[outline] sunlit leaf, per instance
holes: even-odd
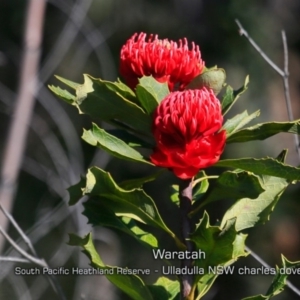
[[[233,159],[221,160],[214,165],[216,166],[223,167],[236,168],[244,170],[250,172],[252,172],[258,175],[265,175],[274,176],[286,179],[292,181],[296,180],[299,181],[300,179],[300,168],[294,167],[283,163],[273,158],[267,157],[259,159],[251,158],[247,158]]]
[[[138,189],[126,190],[121,188],[115,183],[110,174],[96,167],[90,168],[86,177],[87,179],[86,186],[83,193],[90,196],[98,196],[97,200],[93,200],[95,205],[99,202],[100,207],[105,207],[113,212],[118,216],[131,218],[135,220],[163,230],[169,234],[175,241],[180,248],[184,248],[184,246],[172,231],[166,226],[161,217],[153,200],[141,189],[137,188]],[[92,200],[88,200],[88,202]]]
[[[282,132],[297,134],[300,135],[300,120],[296,120],[291,122],[270,122],[266,123],[258,124],[254,126],[246,128],[239,130],[232,134],[227,138],[226,143],[246,142],[256,140],[263,140]]]
[[[247,90],[249,81],[249,76],[246,76],[244,84],[241,88],[235,91],[233,90],[231,86],[227,86],[226,92],[225,93],[221,101],[222,107],[222,114],[225,115],[231,108],[238,99],[242,93],[243,93]]]
[[[247,256],[248,254],[245,250],[245,243],[246,235],[240,234],[235,230],[235,224],[234,220],[229,220],[223,228],[216,226],[211,226],[209,222],[209,215],[205,212],[203,217],[200,221],[195,230],[191,235],[191,240],[195,243],[196,249],[201,249],[205,254],[205,259],[199,259],[194,262],[196,266],[204,270],[204,274],[199,274],[195,275],[194,284],[194,289],[197,285],[202,289],[198,292],[202,296],[206,293],[211,285],[213,280],[215,280],[216,276],[207,276],[208,273],[212,274],[212,269],[219,266],[224,267],[231,265],[234,262],[240,257]]]
[[[152,285],[148,285],[148,287],[154,299],[160,300],[173,300],[177,299],[177,297],[180,291],[180,288],[179,281],[175,281],[171,280],[166,277],[162,276]]]
[[[105,81],[101,79],[97,79],[85,74],[83,84],[78,84],[62,78],[60,76],[58,79],[76,90],[76,96],[74,99],[69,96],[64,100],[71,104],[77,106],[80,113],[88,114],[95,118],[98,118],[109,123],[116,124],[117,121],[121,128],[123,123],[125,128],[130,128],[147,136],[151,136],[151,127],[152,119],[137,103],[136,97],[132,90],[119,81],[115,82]],[[60,92],[57,88],[53,87],[51,89],[57,96],[61,97]]]
[[[280,267],[276,267],[276,273],[277,273],[272,282],[272,283],[267,292],[266,295],[258,295],[250,297],[244,298],[241,300],[268,300],[281,293],[284,289],[286,285],[287,277],[292,274],[296,274],[298,275],[300,274],[299,269],[300,265],[300,261],[292,262],[288,261],[283,255],[281,256],[282,260],[282,266]]]
[[[247,110],[242,113],[237,115],[231,119],[228,119],[223,126],[223,127],[221,128],[226,130],[227,141],[232,134],[241,128],[260,115],[260,110],[258,110],[250,115],[249,116]]]
[[[258,197],[264,190],[264,184],[258,175],[248,172],[240,170],[234,171],[227,171],[222,173],[216,181],[214,187],[207,197],[204,201],[200,203],[201,207],[215,201],[226,199],[226,200],[230,199],[237,200],[246,197],[254,199]]]
[[[149,290],[145,284],[139,276],[135,275],[121,274],[121,268],[113,266],[105,265],[96,250],[92,240],[91,233],[82,238],[77,236],[71,233],[70,236],[69,245],[82,247],[84,250],[83,252],[87,255],[91,262],[91,266],[96,269],[102,270],[105,274],[106,278],[126,294],[133,300],[154,300]]]
[[[282,178],[263,175],[262,178],[263,184],[265,191],[260,194],[256,199],[244,198],[238,201],[229,209],[228,209],[223,218],[221,226],[225,224],[228,220],[232,219],[236,219],[236,230],[239,231],[252,227],[259,223],[263,223],[270,219],[269,217],[280,197],[285,190],[289,184],[289,182]]]
[[[136,92],[138,99],[140,102],[142,106],[148,114],[151,114],[162,100],[169,94],[169,91],[167,83],[160,83],[157,81],[151,76],[145,76],[139,79],[139,83],[136,88]]]
[[[95,124],[93,122],[93,126],[91,130],[84,130],[82,138],[83,140],[92,145],[100,148],[112,155],[119,158],[132,161],[141,162],[152,165],[152,163],[143,158],[143,156],[137,151],[128,145],[123,141],[112,135],[108,133],[104,130],[100,128]]]
[[[56,87],[52,85],[53,86],[48,85],[49,89],[57,96],[61,99],[65,101],[69,104],[73,104],[76,98],[76,97],[66,90],[59,88],[61,87]]]

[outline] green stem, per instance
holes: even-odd
[[[220,177],[217,175],[213,175],[211,176],[205,176],[198,179],[193,182],[192,186],[194,187],[199,183],[207,179],[217,179]],[[206,202],[204,201],[193,210],[190,210],[189,215],[190,218],[196,214],[205,204],[206,206]]]
[[[194,245],[189,239],[189,238],[194,226],[191,221],[188,215],[191,211],[192,207],[192,189],[193,183],[192,178],[188,180],[182,180],[179,185],[180,214],[181,227],[181,231],[183,242],[186,246],[186,250],[190,252],[194,250]],[[192,274],[181,275],[180,282],[181,300],[192,300],[190,293],[191,293],[194,279]],[[186,268],[191,269],[193,265],[193,259],[183,259],[181,262],[181,268]]]
[[[207,179],[217,179],[220,177],[217,175],[213,175],[211,176],[205,176],[198,179],[193,182],[193,187],[194,187],[199,183]]]

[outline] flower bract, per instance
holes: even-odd
[[[147,39],[147,35],[144,33],[136,34],[129,39],[121,49],[120,64],[120,73],[124,78],[126,82],[133,89],[138,83],[138,78],[145,76],[153,76],[158,82],[167,82],[171,92],[176,89],[182,90],[191,82],[193,78],[202,73],[204,67],[204,63],[201,58],[201,54],[198,46],[196,46],[193,42],[190,50],[187,39],[179,40],[178,42],[170,41],[166,39],[160,40],[157,35],[150,35]]]
[[[177,177],[184,179],[191,178],[197,174],[199,170],[210,166],[216,163],[219,159],[224,149],[226,138],[226,133],[224,130],[220,131],[222,126],[223,118],[221,111],[221,106],[219,101],[210,89],[203,88],[199,90],[193,90],[177,91],[169,94],[160,104],[155,111],[152,130],[156,141],[156,146],[151,156],[151,160],[155,165],[171,169]]]

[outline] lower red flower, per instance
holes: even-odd
[[[151,161],[158,166],[169,168],[180,178],[184,179],[191,178],[197,174],[199,170],[210,166],[216,163],[219,159],[224,149],[226,138],[226,131],[219,131],[222,126],[223,119],[220,102],[215,96],[212,90],[204,88],[200,90],[188,90],[170,93],[160,104],[154,113],[154,118],[152,130],[157,144],[151,157]]]

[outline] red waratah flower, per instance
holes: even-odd
[[[160,104],[155,111],[152,130],[157,144],[151,157],[151,161],[158,166],[169,168],[180,178],[185,179],[191,178],[197,174],[199,170],[212,165],[218,161],[224,149],[226,137],[226,131],[222,131],[218,132],[222,126],[223,119],[220,102],[215,96],[212,90],[204,88],[197,90],[193,90],[177,91],[169,94]]]
[[[192,48],[190,51],[188,44],[187,39],[179,40],[178,43],[166,39],[160,40],[157,35],[150,35],[146,41],[146,33],[141,33],[139,34],[135,33],[126,43],[121,49],[120,68],[120,73],[124,78],[126,82],[133,89],[138,83],[138,78],[152,75],[158,82],[167,82],[171,92],[175,87],[182,91],[187,84],[191,82],[193,78],[201,73],[204,67],[204,63],[201,58],[199,47],[192,43]]]

